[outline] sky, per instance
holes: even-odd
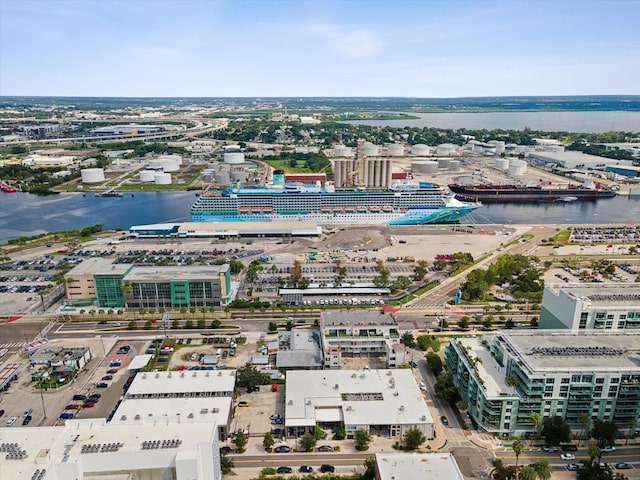
[[[539,95],[640,94],[640,0],[468,1],[376,0],[181,0],[101,0],[0,0],[0,95],[53,96],[192,97],[354,97],[440,97]]]

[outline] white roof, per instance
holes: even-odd
[[[343,418],[345,425],[368,425],[372,424],[399,425],[432,424],[433,420],[427,408],[421,392],[411,371],[407,369],[395,370],[349,370],[288,371],[286,379],[285,426],[308,426],[315,425],[317,421],[324,421],[328,418]]]
[[[127,398],[135,395],[179,393],[224,392],[233,392],[235,384],[235,370],[189,370],[181,372],[170,371],[138,373],[127,391]]]
[[[127,368],[129,370],[138,370],[142,368],[147,365],[154,355],[151,354],[144,354],[140,355],[136,355],[129,364]]]
[[[208,422],[212,421],[220,425],[227,425],[232,406],[233,398],[229,396],[221,397],[207,396],[209,397],[188,397],[160,398],[126,399],[121,402],[112,418],[111,423],[126,424],[136,420],[136,415],[140,419],[152,420],[166,418],[179,418],[183,422]]]
[[[178,456],[187,454],[192,456],[188,466],[200,474],[187,477],[176,471],[176,479],[181,480],[188,478],[202,480],[216,477],[211,464],[217,453],[217,426],[215,422],[184,423],[173,419],[155,419],[151,422],[141,421],[117,425],[109,424],[103,419],[68,420],[65,425],[49,427],[2,428],[2,443],[17,443],[20,449],[26,451],[26,458],[21,460],[7,459],[5,452],[0,457],[0,471],[3,479],[30,479],[36,470],[46,470],[45,480],[64,480],[76,478],[89,478],[89,474],[109,476],[114,474],[139,470],[145,473],[152,469],[175,469]],[[143,441],[160,441],[164,440],[180,441],[178,445],[171,448],[142,449]],[[119,444],[118,448],[105,451],[101,448],[106,444]],[[99,445],[97,451],[84,453],[88,445]]]
[[[414,453],[395,453],[385,454],[379,453],[375,454],[376,462],[380,480],[391,480],[393,479],[402,480],[444,479],[451,480],[463,480],[464,478],[458,467],[452,454],[441,452],[424,454]]]

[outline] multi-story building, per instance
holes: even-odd
[[[231,298],[231,288],[229,265],[201,266],[182,266],[148,267],[125,264],[116,264],[107,259],[89,259],[76,266],[66,276],[67,302],[79,306],[96,304],[102,308],[132,308],[151,307],[160,308],[205,307],[225,305]]]
[[[163,308],[201,307],[219,306],[227,304],[231,298],[231,289],[229,265],[202,266],[136,267],[123,278],[122,289],[126,306],[136,308],[148,307]]]
[[[351,357],[385,357],[387,368],[394,368],[407,362],[407,349],[400,341],[399,330],[393,313],[382,310],[326,310],[321,313],[319,324],[322,337],[322,344],[325,361],[325,368],[340,368],[342,356]]]
[[[352,438],[356,430],[364,429],[373,434],[394,438],[400,438],[413,428],[417,428],[428,438],[434,438],[434,423],[411,369],[381,370],[365,370],[360,371],[350,370],[292,370],[287,373],[285,395],[285,431],[287,436],[296,437],[315,430],[316,425],[329,429],[343,424],[348,437]]]
[[[607,283],[601,284],[551,285],[545,287],[541,306],[539,329],[569,329],[575,331],[581,331],[587,329],[601,329],[610,331],[640,329],[640,284]]]
[[[634,419],[637,423],[640,416],[640,331],[615,332],[594,330],[575,332],[555,330],[536,330],[532,331],[505,331],[482,337],[452,339],[445,352],[445,361],[461,397],[467,404],[469,413],[480,429],[496,433],[523,435],[536,432],[531,417],[534,412],[543,417],[561,416],[574,431],[583,431],[582,414],[587,413],[590,418],[614,422],[624,432]]]
[[[440,478],[450,480],[463,480],[464,477],[459,468],[452,453],[444,452],[436,452],[425,455],[410,453],[375,453],[375,480],[420,480],[434,478]]]

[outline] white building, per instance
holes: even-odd
[[[197,424],[201,422],[214,422],[218,428],[217,437],[223,441],[227,439],[230,431],[235,381],[235,370],[187,370],[183,371],[171,371],[138,373],[110,421],[116,424],[124,424],[142,419],[151,420],[159,420],[168,418],[179,419],[182,423]]]
[[[640,329],[640,284],[634,283],[624,284],[616,283],[604,284],[548,285],[544,290],[540,315],[539,329],[569,329],[575,331],[587,329],[622,330]]]
[[[375,453],[376,465],[375,480],[417,480],[432,479],[463,480],[464,478],[452,454],[445,452],[423,454],[413,453]]]
[[[287,436],[294,437],[313,431],[318,424],[321,428],[332,428],[338,425],[344,425],[348,437],[352,438],[356,430],[364,429],[373,434],[400,439],[409,429],[418,428],[428,439],[434,436],[434,423],[411,369],[387,370],[364,370],[360,371],[350,370],[337,370],[289,371],[286,376],[285,415],[285,431]]]
[[[580,168],[590,169],[597,168],[603,168],[606,166],[619,164],[619,160],[586,154],[578,151],[564,151],[560,152],[546,151],[541,152],[535,151],[527,154],[531,164],[536,165],[553,165],[569,169]]]
[[[184,423],[170,419],[164,418],[151,421],[144,420],[118,425],[106,424],[104,419],[80,420],[68,420],[64,426],[40,427],[2,428],[0,470],[2,479],[22,479],[55,480],[116,478],[121,479],[157,480],[169,478],[177,480],[221,480],[219,451],[216,424],[212,422]]]

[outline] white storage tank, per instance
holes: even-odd
[[[82,183],[87,184],[91,184],[100,183],[105,181],[104,169],[100,168],[88,168],[81,170],[81,175]]]
[[[389,144],[387,148],[387,152],[389,156],[403,156],[404,154],[404,146],[400,144]]]
[[[247,175],[248,174],[244,171],[242,170],[232,171],[230,177],[232,182],[236,182],[238,181],[242,183],[246,181]]]
[[[527,170],[527,164],[524,160],[515,159],[511,160],[507,171],[510,175],[519,176],[523,175]]]
[[[155,180],[155,176],[157,172],[152,170],[144,170],[140,172],[139,176],[139,180],[142,182],[152,182]]]
[[[225,152],[223,157],[224,163],[229,164],[243,164],[245,161],[245,157],[243,152]]]
[[[451,160],[448,167],[449,171],[459,171],[461,167],[461,162],[458,160]]]
[[[334,156],[339,157],[350,157],[352,154],[351,148],[343,145],[335,145],[334,148]]]
[[[495,152],[498,156],[499,155],[505,152],[505,141],[492,140],[488,142],[487,143],[495,147]]]
[[[430,147],[424,144],[416,144],[411,147],[411,154],[414,155],[426,155],[430,154],[431,150]]]
[[[439,158],[438,160],[437,158],[438,165],[440,169],[447,169],[449,168],[449,164],[451,160],[446,158]]]
[[[439,145],[436,148],[436,154],[439,155],[443,155],[452,156],[456,154],[458,147],[458,146],[453,144],[447,143]]]
[[[379,147],[376,145],[370,142],[365,142],[364,145],[364,154],[367,156],[378,156],[379,154]]]
[[[433,174],[437,173],[438,169],[438,162],[432,160],[422,159],[416,159],[411,162],[412,168],[412,173],[424,173]]]
[[[151,159],[147,164],[147,169],[154,170],[163,170],[164,166],[164,162],[157,158],[155,159]]]
[[[157,185],[170,185],[172,182],[171,174],[162,172],[163,173],[156,173],[154,177],[154,183]]]
[[[496,168],[502,171],[506,171],[509,167],[510,161],[508,158],[500,158],[495,160],[495,168]]]
[[[221,185],[228,185],[230,182],[229,172],[218,172],[215,176],[215,180],[216,184]]]

